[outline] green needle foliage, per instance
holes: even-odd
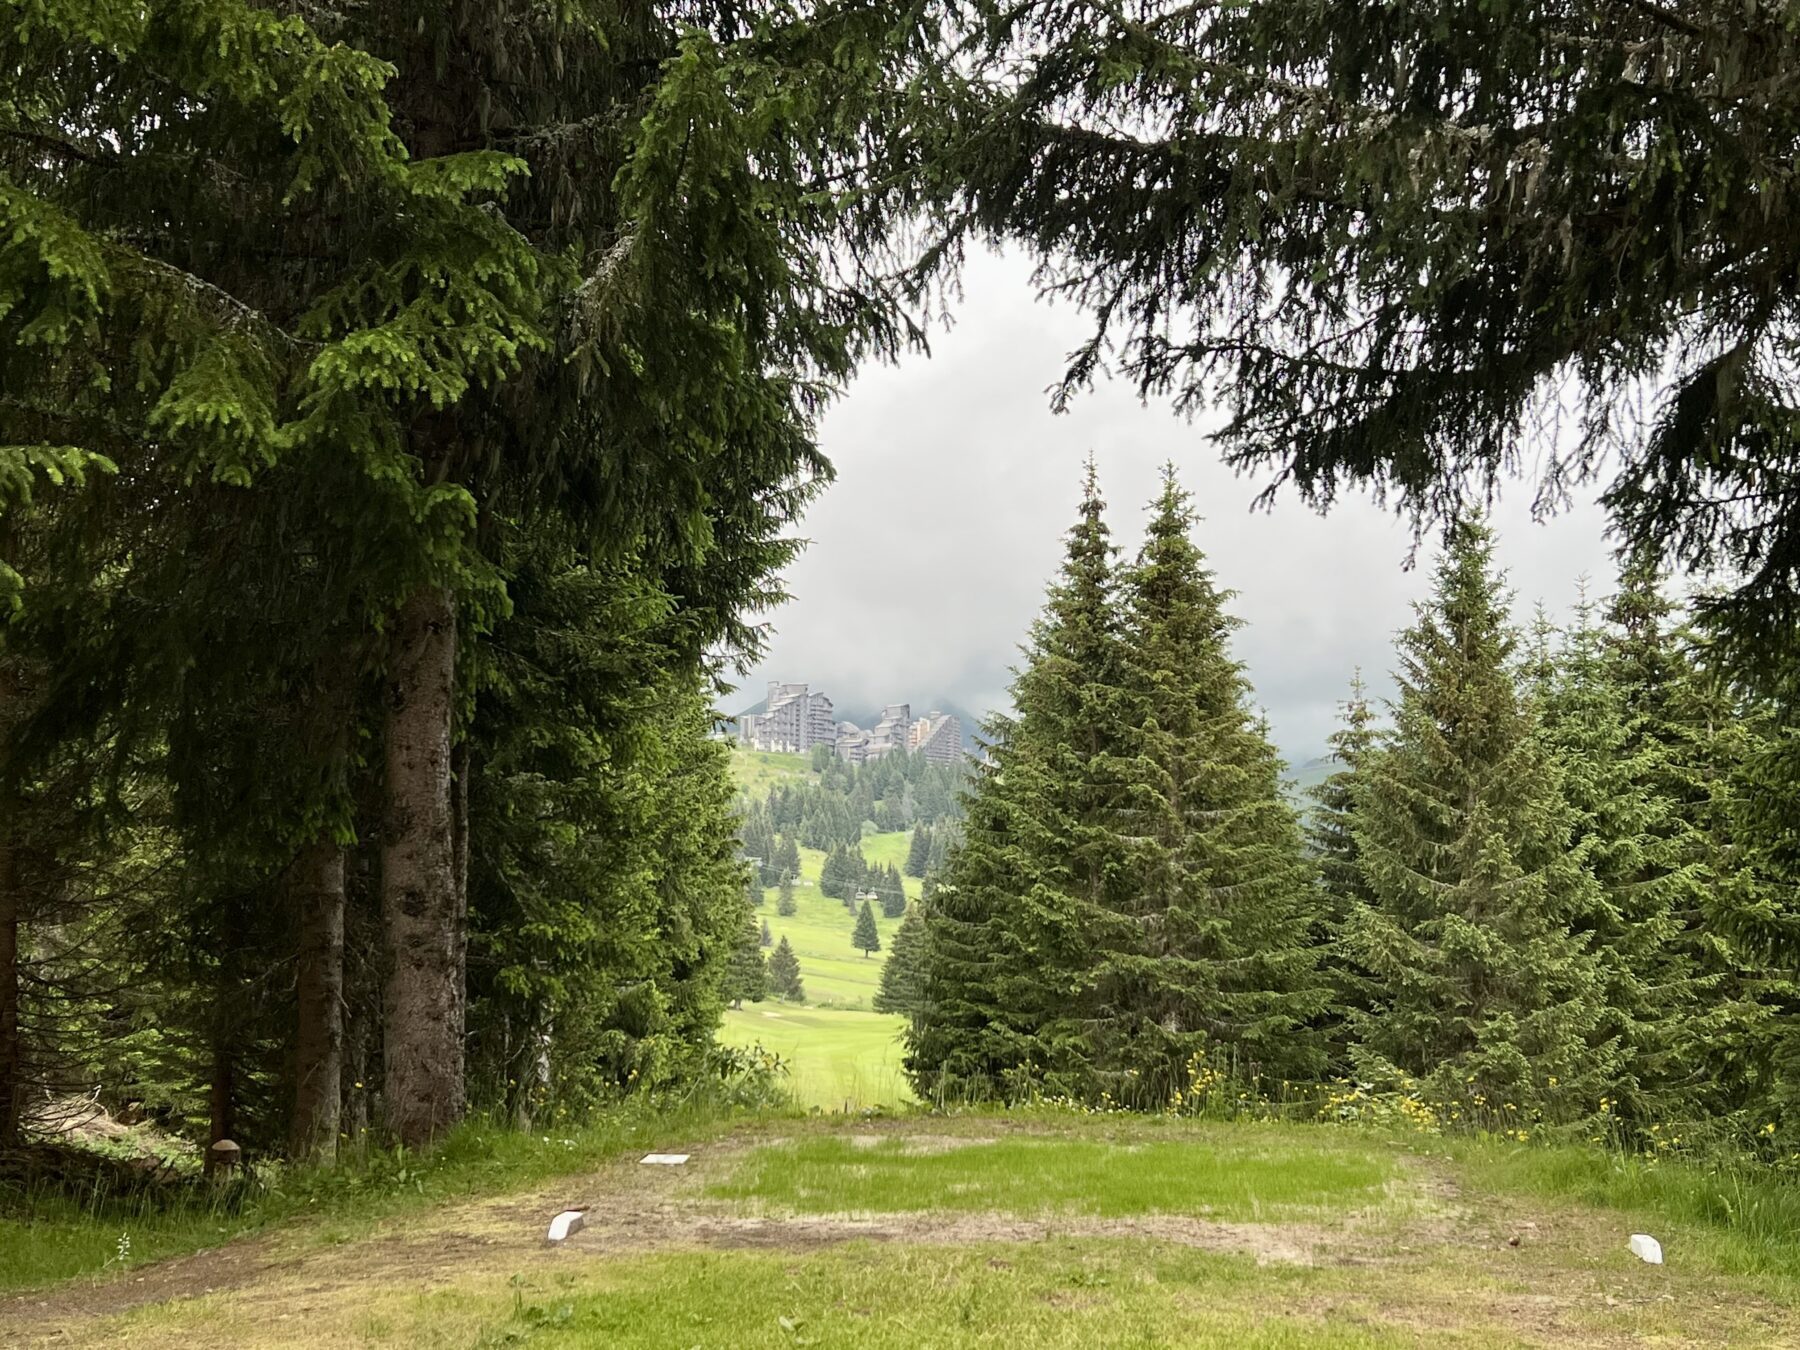
[[[1105,929],[1090,974],[1094,1054],[1115,1100],[1162,1104],[1187,1085],[1193,1062],[1214,1060],[1250,1081],[1312,1078],[1324,1063],[1315,1026],[1329,1000],[1318,966],[1321,904],[1295,813],[1281,792],[1282,765],[1250,703],[1249,683],[1228,649],[1235,624],[1192,536],[1196,517],[1170,468],[1151,510],[1143,548],[1123,580],[1128,616],[1125,666],[1132,707],[1118,829],[1131,841],[1130,882],[1112,903],[1120,922]]]
[[[776,997],[796,1003],[804,1002],[805,994],[798,960],[785,934],[779,940],[767,959],[769,987]]]
[[[1390,741],[1365,759],[1355,787],[1356,837],[1371,898],[1355,905],[1340,937],[1349,959],[1379,985],[1370,1007],[1351,1011],[1352,1055],[1362,1074],[1391,1082],[1396,1071],[1427,1080],[1447,1099],[1470,1091],[1493,1102],[1567,1118],[1592,1110],[1629,1066],[1629,1055],[1607,1009],[1607,961],[1584,926],[1602,902],[1583,844],[1572,847],[1578,816],[1565,800],[1558,765],[1544,747],[1533,702],[1519,690],[1511,663],[1518,642],[1492,562],[1492,538],[1485,526],[1466,522],[1452,531],[1429,598],[1400,642],[1399,690]]]
[[[926,961],[924,946],[926,939],[926,922],[917,906],[907,913],[894,935],[872,1006],[875,1011],[899,1014],[911,1018],[921,1007]]]
[[[1329,1000],[1318,968],[1321,903],[1296,816],[1281,794],[1279,760],[1248,703],[1248,687],[1227,646],[1233,624],[1189,534],[1194,520],[1185,495],[1168,475],[1137,564],[1119,577],[1091,465],[1078,523],[1013,687],[1017,715],[991,723],[992,757],[969,793],[963,839],[931,882],[924,924],[925,976],[911,1027],[909,1067],[924,1097],[1023,1097],[1042,1092],[1160,1107],[1188,1085],[1198,1062],[1215,1060],[1247,1081],[1310,1075],[1324,1064],[1317,1024]]]
[[[989,722],[990,762],[979,770],[967,801],[963,843],[951,855],[926,919],[930,952],[923,1013],[910,1029],[908,1066],[923,1097],[1021,1098],[1041,1090],[1087,1097],[1096,1095],[1087,1035],[1087,966],[1101,932],[1119,927],[1131,849],[1115,829],[1124,788],[1121,757],[1130,710],[1125,684],[1124,632],[1110,538],[1094,467],[1089,464],[1077,523],[1069,533],[1065,560],[1031,636],[1012,689],[1017,715]]]
[[[871,903],[865,900],[860,907],[852,936],[852,945],[863,952],[866,958],[881,947],[880,937]]]
[[[1572,409],[1578,425],[1539,442],[1551,491],[1617,456],[1609,502],[1624,535],[1700,571],[1716,566],[1735,579],[1699,604],[1734,636],[1733,661],[1778,672],[1800,630],[1800,485],[1793,430],[1797,401],[1787,354],[1800,320],[1791,159],[1800,95],[1785,79],[1800,57],[1793,3],[1591,1],[1578,6],[1368,7],[1352,0],[1197,5],[1181,0],[966,0],[972,77],[943,179],[962,225],[1022,239],[1037,250],[1043,284],[1093,313],[1096,331],[1070,362],[1065,395],[1115,357],[1142,389],[1193,406],[1219,394],[1231,410],[1223,436],[1231,458],[1326,504],[1351,485],[1371,484],[1416,510],[1455,516],[1468,481],[1517,469],[1540,397]]]

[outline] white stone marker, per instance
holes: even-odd
[[[658,1165],[683,1165],[689,1160],[690,1154],[670,1154],[652,1153],[646,1155],[640,1160],[641,1164]]]
[[[547,1240],[554,1243],[563,1241],[585,1226],[585,1211],[580,1209],[570,1209],[557,1214],[551,1221],[547,1235]]]
[[[1644,1234],[1632,1234],[1629,1241],[1629,1250],[1644,1261],[1651,1264],[1663,1264],[1663,1255],[1660,1243],[1652,1236]]]

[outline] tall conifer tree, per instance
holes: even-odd
[[[1194,1056],[1227,1062],[1245,1076],[1305,1077],[1323,1067],[1315,1025],[1328,1001],[1315,938],[1321,907],[1296,814],[1281,792],[1281,762],[1250,702],[1249,684],[1228,647],[1236,623],[1191,537],[1195,516],[1170,468],[1152,510],[1144,545],[1124,584],[1130,624],[1124,674],[1130,702],[1126,788],[1113,829],[1130,843],[1129,882],[1101,900],[1111,908],[1089,981],[1091,1034],[1097,1066],[1116,1100],[1161,1104],[1185,1083]]]
[[[1126,694],[1122,623],[1111,544],[1094,466],[1089,462],[1077,524],[1070,530],[1064,564],[1033,629],[1012,688],[1016,716],[994,718],[986,728],[991,760],[977,772],[967,800],[963,842],[950,856],[927,918],[927,967],[923,1010],[909,1031],[909,1069],[922,1097],[1019,1097],[1041,1089],[1087,1097],[1095,1086],[1089,1066],[1089,966],[1102,930],[1117,929],[1129,878],[1129,849],[1117,831],[1129,699]]]
[[[1429,598],[1400,642],[1399,690],[1392,743],[1368,757],[1355,794],[1356,834],[1371,898],[1356,905],[1343,935],[1348,955],[1380,983],[1373,1006],[1351,1014],[1361,1069],[1385,1077],[1396,1069],[1431,1081],[1439,1093],[1480,1097],[1489,1108],[1591,1110],[1613,1081],[1622,1061],[1621,1047],[1607,1036],[1605,971],[1579,924],[1597,905],[1596,885],[1570,843],[1575,821],[1540,735],[1532,703],[1520,695],[1510,666],[1518,642],[1492,562],[1492,535],[1478,522],[1453,526]]]

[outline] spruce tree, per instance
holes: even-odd
[[[915,828],[909,842],[909,848],[904,867],[905,874],[917,878],[922,878],[925,874],[930,857],[932,838],[930,827],[924,823]]]
[[[1608,1091],[1611,1113],[1641,1121],[1677,1119],[1692,1105],[1696,1066],[1707,1055],[1696,1018],[1702,995],[1697,969],[1680,941],[1683,926],[1675,908],[1700,878],[1675,806],[1661,782],[1660,748],[1653,739],[1633,732],[1629,694],[1617,664],[1606,660],[1606,636],[1584,594],[1571,625],[1553,649],[1545,639],[1530,660],[1538,668],[1541,726],[1573,817],[1568,847],[1597,882],[1587,910],[1572,916],[1574,930],[1586,937],[1603,971],[1604,1018],[1598,1034],[1617,1045],[1619,1066]]]
[[[766,918],[761,921],[760,928],[760,947],[767,948],[772,946],[773,939],[770,927]]]
[[[791,832],[784,832],[776,850],[776,864],[778,876],[795,877],[800,874],[801,862],[797,844]]]
[[[1683,623],[1661,589],[1655,564],[1638,554],[1622,569],[1621,588],[1607,607],[1602,670],[1620,702],[1625,731],[1620,750],[1650,808],[1644,838],[1635,854],[1621,856],[1605,881],[1628,897],[1641,890],[1652,894],[1672,935],[1649,952],[1644,977],[1653,990],[1681,991],[1686,1024],[1661,1039],[1650,1083],[1664,1109],[1670,1096],[1720,1116],[1755,1105],[1767,1090],[1779,1011],[1792,1005],[1794,981],[1762,958],[1760,942],[1744,940],[1776,906],[1744,854],[1741,826],[1750,795],[1762,796],[1744,777],[1766,728],[1755,711],[1744,707],[1700,661],[1703,638]]]
[[[1339,767],[1309,791],[1313,805],[1307,817],[1307,836],[1319,870],[1320,883],[1328,899],[1328,923],[1340,925],[1354,903],[1371,899],[1364,878],[1354,830],[1354,785],[1360,766],[1376,742],[1374,715],[1360,670],[1352,678],[1349,696],[1340,706],[1340,724],[1328,737],[1329,759]]]
[[[993,718],[984,729],[992,754],[970,780],[962,844],[949,857],[928,914],[924,1008],[907,1032],[909,1071],[921,1098],[1020,1098],[1041,1090],[1087,1098],[1095,1095],[1083,994],[1102,931],[1117,931],[1130,885],[1129,848],[1117,831],[1127,721],[1122,622],[1110,539],[1094,466],[1089,462],[1078,521],[1069,533],[1065,559],[1032,632],[1012,688],[1016,716]]]
[[[1115,1100],[1160,1106],[1186,1084],[1195,1057],[1233,1066],[1246,1077],[1310,1078],[1323,1066],[1315,1024],[1328,1001],[1314,940],[1322,908],[1296,814],[1281,791],[1282,764],[1250,702],[1250,687],[1227,645],[1235,625],[1191,535],[1194,519],[1187,495],[1167,468],[1140,554],[1124,580],[1131,632],[1125,666],[1132,711],[1125,793],[1114,828],[1129,839],[1128,885],[1113,891],[1084,994],[1096,1064]]]
[[[890,948],[872,1004],[874,1011],[913,1016],[921,1006],[924,958],[925,922],[917,908],[907,914],[892,937]]]
[[[803,1002],[805,997],[799,964],[787,937],[783,935],[769,956],[767,963],[770,987],[779,998],[796,1003]]]
[[[792,917],[797,910],[792,874],[783,872],[778,892],[777,907],[778,914],[784,917]]]
[[[1325,966],[1332,983],[1336,1010],[1327,1016],[1325,1025],[1331,1054],[1338,1071],[1347,1072],[1348,1029],[1343,1016],[1347,1009],[1369,1007],[1369,977],[1350,960],[1341,939],[1345,923],[1357,905],[1371,900],[1356,839],[1356,786],[1366,760],[1377,744],[1374,716],[1360,671],[1353,676],[1349,698],[1340,706],[1341,723],[1329,736],[1330,759],[1340,766],[1311,790],[1312,808],[1306,817],[1307,834],[1325,901],[1322,938],[1325,943]]]
[[[890,864],[882,868],[876,889],[884,917],[892,919],[900,918],[905,912],[907,905],[903,879],[899,871]]]
[[[858,949],[863,951],[866,959],[874,951],[880,949],[880,938],[873,910],[869,901],[864,901],[861,905],[852,936],[852,945]]]
[[[1580,1115],[1606,1096],[1623,1060],[1623,1048],[1608,1034],[1605,969],[1589,935],[1575,928],[1597,906],[1596,883],[1569,844],[1575,825],[1554,761],[1546,752],[1531,700],[1520,696],[1510,664],[1518,643],[1492,563],[1492,534],[1483,524],[1465,521],[1451,528],[1430,596],[1399,643],[1401,662],[1391,742],[1366,756],[1354,790],[1355,834],[1371,898],[1355,905],[1341,937],[1348,956],[1377,982],[1370,1008],[1351,1012],[1359,1071],[1389,1080],[1397,1070],[1429,1081],[1440,1096],[1476,1099],[1488,1110]]]
[[[767,996],[769,989],[769,971],[762,950],[763,943],[754,916],[746,916],[732,950],[731,958],[725,976],[725,995],[734,1007],[740,1007],[744,1001],[760,1002]]]

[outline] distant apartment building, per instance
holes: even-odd
[[[959,718],[934,710],[911,724],[908,735],[908,749],[913,753],[923,755],[929,762],[937,764],[953,764],[963,755],[962,728]]]
[[[962,754],[962,731],[959,719],[935,710],[914,722],[909,703],[885,705],[874,727],[866,730],[849,721],[835,722],[833,700],[803,683],[770,682],[764,710],[737,717],[737,739],[755,750],[804,754],[819,744],[831,745],[838,757],[848,763],[861,764],[898,750],[922,754],[933,763],[951,763]]]
[[[907,750],[911,724],[910,705],[905,703],[886,705],[875,726],[869,734],[869,757],[875,757],[896,750]]]
[[[816,744],[834,744],[838,736],[833,703],[824,693],[811,691],[805,683],[771,682],[768,686],[768,695],[763,712],[738,717],[739,740],[757,750],[804,754]]]

